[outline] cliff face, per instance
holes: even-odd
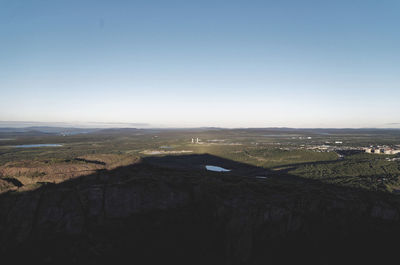
[[[316,182],[293,181],[276,178],[261,180],[219,173],[166,169],[143,163],[110,171],[100,171],[95,174],[59,184],[49,184],[35,191],[0,195],[0,241],[3,260],[19,262],[36,261],[45,263],[86,264],[110,263],[127,259],[137,263],[221,264],[285,264],[293,262],[306,262],[310,264],[329,264],[380,261],[395,254],[393,242],[400,234],[399,223],[399,205],[396,199],[387,195],[323,185]]]

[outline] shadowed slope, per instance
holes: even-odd
[[[147,157],[140,163],[111,170],[100,170],[93,174],[57,184],[49,184],[34,191],[4,194],[0,196],[0,239],[2,259],[20,263],[33,261],[58,264],[95,264],[128,261],[138,264],[158,264],[162,263],[193,264],[289,264],[293,262],[306,262],[310,264],[321,264],[356,263],[387,260],[395,257],[395,246],[391,242],[400,235],[399,222],[399,204],[397,196],[329,185],[313,180],[305,180],[287,175],[279,175],[268,170],[206,154],[202,155]],[[209,172],[203,168],[207,164],[221,166],[233,170],[225,173]],[[269,179],[256,179],[257,174],[269,175]]]

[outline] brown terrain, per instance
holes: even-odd
[[[111,170],[121,166],[125,166],[136,163],[140,160],[138,157],[124,155],[106,154],[98,154],[96,155],[87,155],[65,160],[33,160],[10,162],[0,167],[0,193],[13,190],[14,191],[25,191],[37,188],[39,185],[47,183],[57,183],[83,176],[95,173],[98,170]]]

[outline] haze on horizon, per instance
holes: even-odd
[[[22,121],[74,123],[135,123],[167,127],[195,127],[206,126],[229,127],[337,127],[358,128],[363,127],[400,128],[400,35],[397,31],[400,27],[400,2],[395,0],[379,1],[309,1],[148,1],[0,1],[0,121]]]

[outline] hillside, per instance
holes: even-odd
[[[399,199],[391,194],[338,186],[272,171],[210,155],[187,155],[189,156],[148,157],[135,164],[109,169],[100,169],[91,174],[56,184],[46,184],[35,190],[3,193],[0,197],[0,240],[2,260],[20,263],[33,262],[48,264],[106,264],[128,260],[140,264],[158,264],[165,261],[176,264],[289,264],[295,263],[319,264],[344,264],[384,262],[396,257],[396,244],[392,243],[400,234],[399,218],[400,204]],[[232,172],[219,173],[205,171],[202,165],[212,163],[233,168]],[[269,177],[263,180],[255,177],[262,173]]]

